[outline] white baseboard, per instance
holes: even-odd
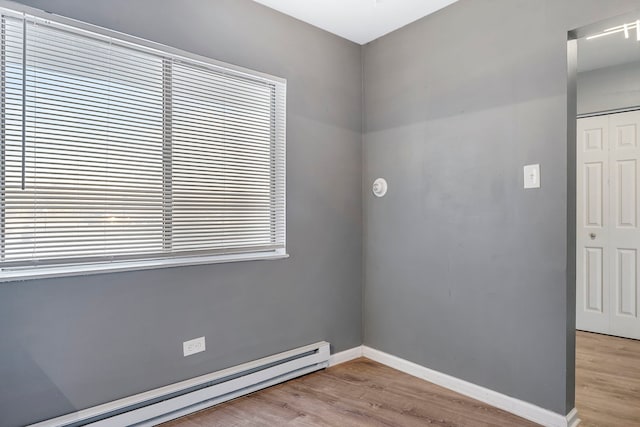
[[[353,360],[359,358],[363,356],[363,346],[359,346],[338,353],[332,354],[329,358],[329,367],[333,366]]]
[[[577,427],[581,421],[578,417],[578,412],[576,408],[574,408],[566,417],[568,427]]]
[[[579,422],[577,412],[574,408],[567,416],[561,415],[537,406],[483,387],[419,365],[414,363],[363,345],[362,352],[363,356],[382,364],[422,379],[503,410],[547,427],[576,427]]]

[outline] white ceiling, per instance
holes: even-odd
[[[365,44],[449,5],[458,0],[253,0],[257,2],[342,37],[360,44]]]

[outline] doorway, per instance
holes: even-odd
[[[576,324],[575,395],[576,407],[584,425],[640,425],[640,372],[636,369],[640,362],[640,10],[582,28],[569,34],[569,110],[568,192],[576,198],[569,198],[569,260],[575,262],[575,269],[570,269],[569,282],[575,284],[575,318]]]

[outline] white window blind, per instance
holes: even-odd
[[[2,15],[1,32],[2,101],[0,130],[2,138],[0,269],[23,269],[242,253],[263,253],[285,249],[285,83],[228,68],[65,25],[7,12]]]

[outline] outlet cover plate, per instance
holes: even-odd
[[[183,342],[183,351],[184,357],[192,355],[197,353],[204,352],[206,349],[205,337],[200,337],[195,339]]]

